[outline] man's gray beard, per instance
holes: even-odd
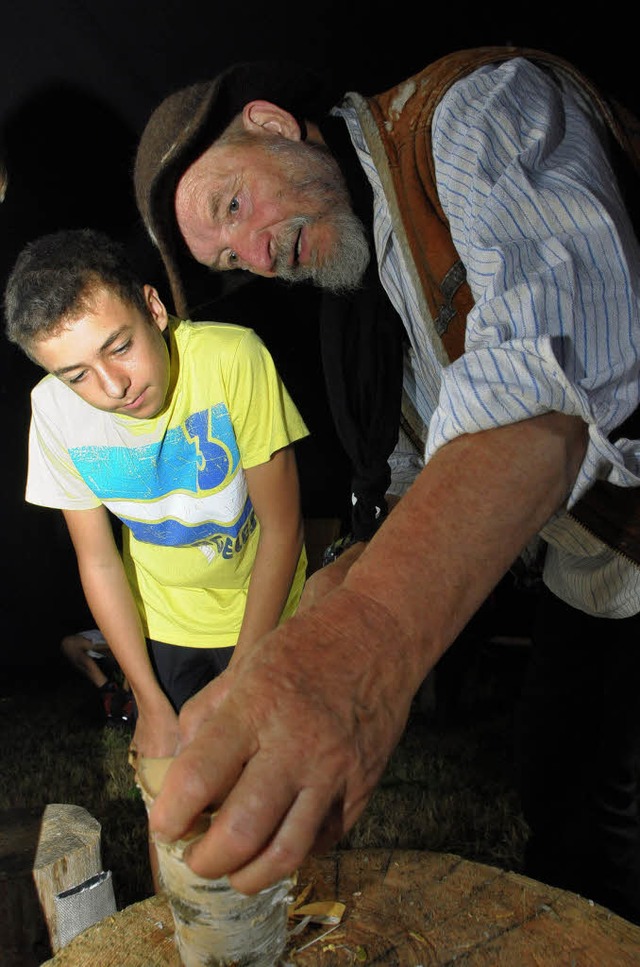
[[[291,219],[286,230],[278,237],[275,270],[278,277],[288,282],[299,282],[310,281],[320,287],[338,294],[352,292],[359,288],[370,260],[370,249],[364,228],[359,218],[349,210],[324,216],[322,220],[324,225],[333,227],[336,241],[330,255],[320,263],[315,259],[308,265],[288,264],[288,259],[300,231],[306,225],[314,224],[313,216],[301,216]]]
[[[267,142],[266,150],[277,156],[284,171],[290,177],[290,189],[295,196],[306,199],[312,214],[293,217],[277,239],[274,269],[278,277],[289,282],[310,281],[320,287],[341,294],[359,289],[371,256],[369,244],[363,224],[351,209],[348,190],[338,163],[325,145],[294,141],[284,138],[276,138]],[[322,260],[312,257],[309,265],[290,264],[291,256],[300,231],[305,225],[312,225],[319,221],[328,229],[332,229],[335,240],[331,252]]]

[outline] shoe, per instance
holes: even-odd
[[[107,682],[100,690],[102,694],[102,701],[107,723],[111,725],[125,725],[133,723],[135,716],[135,705],[132,693],[124,690],[115,682]]]
[[[136,708],[132,693],[129,691],[123,691],[124,699],[120,713],[120,716],[123,723],[134,723],[136,715]]]

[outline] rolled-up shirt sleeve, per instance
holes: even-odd
[[[640,251],[603,144],[603,130],[568,80],[555,79],[529,62],[519,59],[485,68],[457,83],[440,103],[434,117],[433,148],[439,194],[476,303],[467,318],[465,354],[444,369],[438,402],[429,425],[426,460],[456,436],[506,425],[554,410],[581,417],[589,426],[589,447],[567,506],[571,506],[598,477],[629,487],[640,485],[640,443],[623,438],[613,445],[608,435],[634,411],[640,402]]]

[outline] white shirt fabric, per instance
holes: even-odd
[[[78,635],[88,640],[94,647],[87,650],[87,655],[95,659],[103,659],[108,651],[107,642],[99,629],[94,628],[77,632]]]
[[[465,354],[449,366],[444,364],[441,349],[431,344],[392,223],[386,198],[357,117],[354,94],[334,111],[343,117],[374,194],[374,236],[381,281],[405,325],[411,346],[405,372],[405,390],[428,430],[424,461],[456,436],[509,424],[554,410],[581,417],[589,427],[589,447],[566,507],[570,508],[599,477],[624,486],[640,486],[640,441],[609,442],[607,437],[640,403],[640,250],[599,135],[599,124],[580,94],[568,83],[556,82],[530,62],[517,58],[479,69],[452,87],[435,110],[432,134],[438,192],[476,304],[467,318]],[[548,544],[544,581],[562,600],[591,614],[623,618],[640,611],[640,568],[614,552],[561,511],[540,533]]]

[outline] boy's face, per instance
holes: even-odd
[[[163,334],[168,322],[167,312],[155,289],[145,285],[144,291],[149,311],[147,316],[106,288],[98,292],[90,310],[62,328],[54,335],[33,344],[31,351],[40,365],[65,383],[80,397],[97,409],[141,419],[151,418],[158,414],[164,405],[170,382],[170,356]]]

